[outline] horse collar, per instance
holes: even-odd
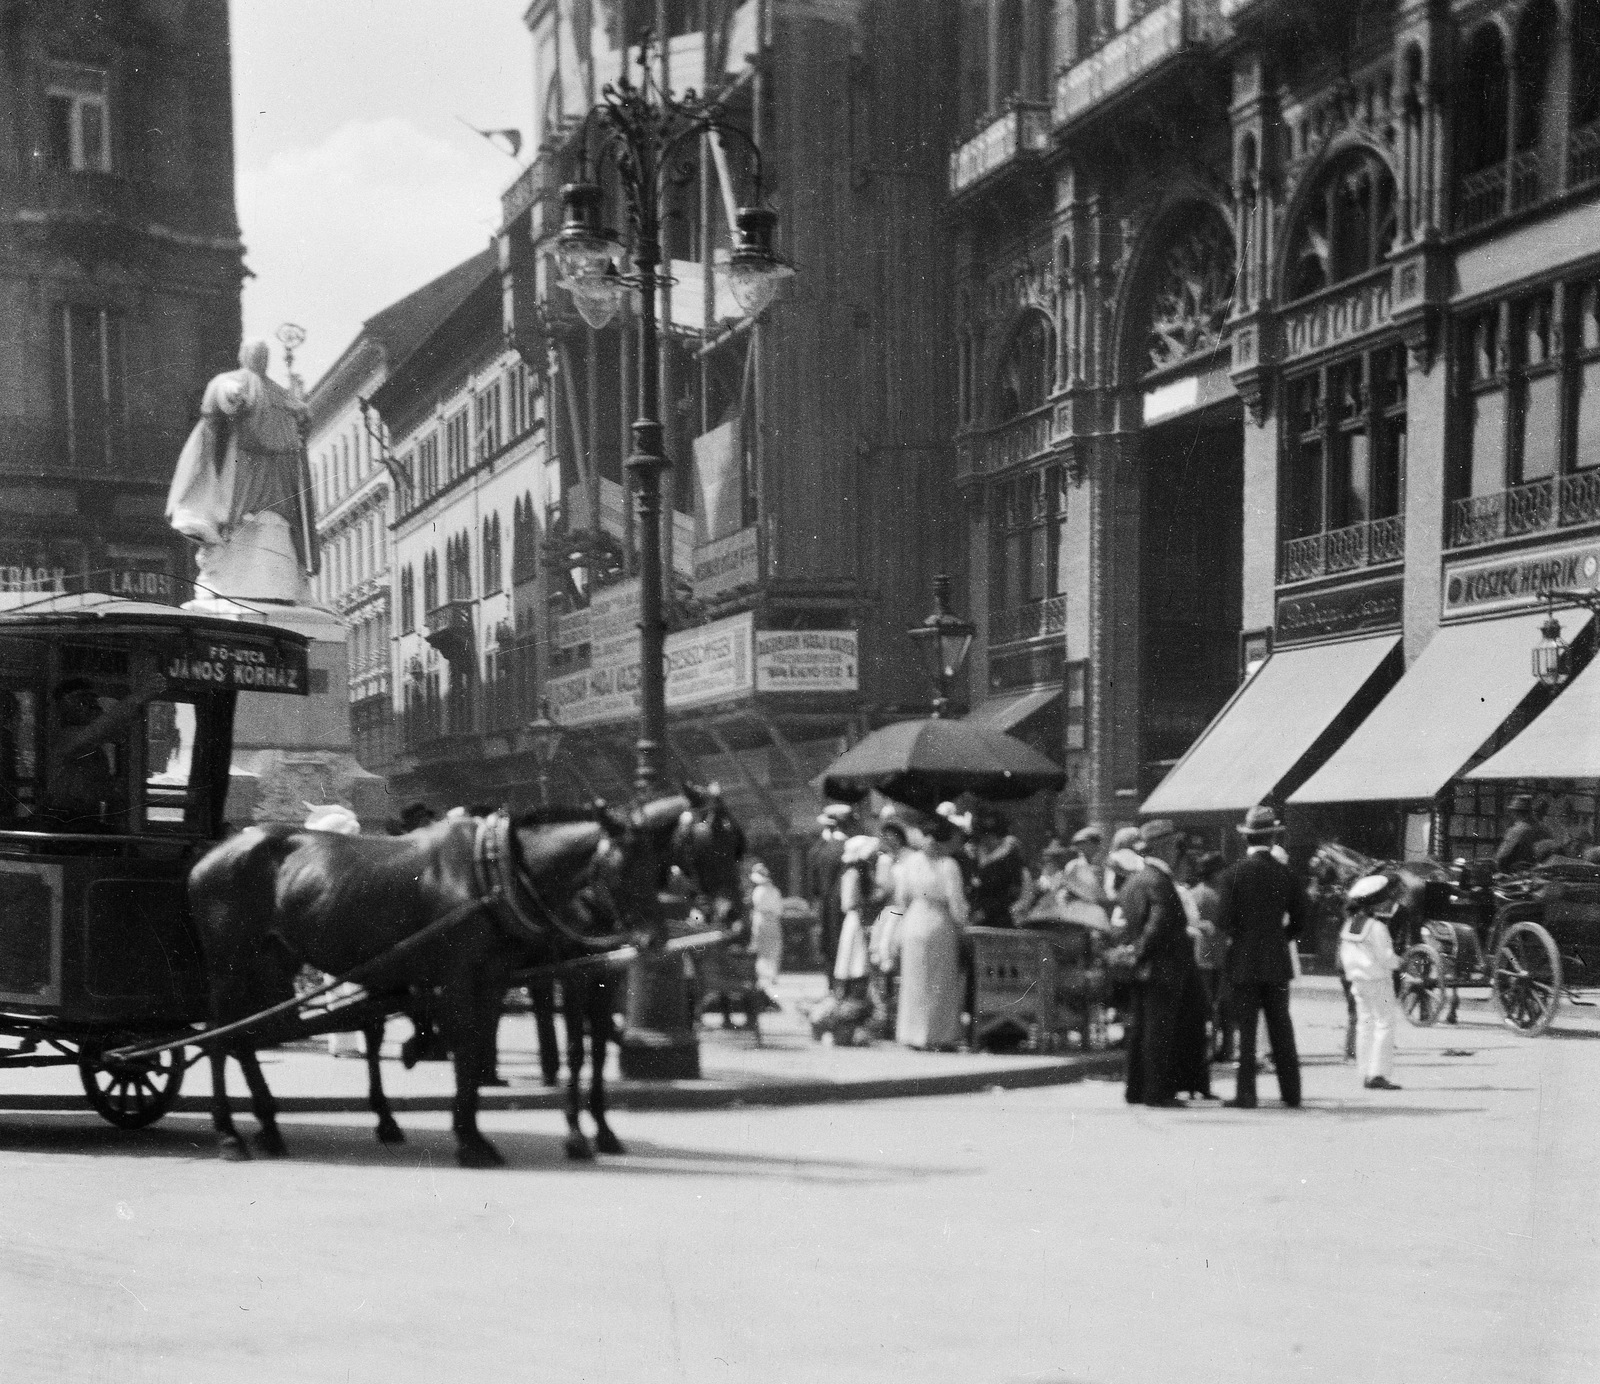
[[[479,894],[494,907],[497,915],[512,933],[524,942],[536,944],[544,940],[547,931],[523,909],[518,899],[510,840],[511,816],[502,810],[480,819],[477,824],[473,852],[473,863],[475,882]]]

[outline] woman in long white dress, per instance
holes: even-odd
[[[960,867],[950,854],[955,833],[941,820],[918,834],[917,849],[907,854],[897,870],[894,908],[901,913],[898,930],[901,976],[896,1041],[917,1049],[951,1050],[962,1042],[961,1013],[964,990],[960,966],[960,939],[969,914]]]

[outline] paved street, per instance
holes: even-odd
[[[365,1115],[302,1114],[286,1120],[290,1161],[218,1164],[204,1119],[180,1113],[143,1136],[119,1135],[88,1114],[0,1112],[1,1379],[193,1382],[443,1380],[508,1377],[555,1380],[1282,1381],[1583,1381],[1600,1372],[1599,1025],[1569,1016],[1563,1034],[1529,1042],[1502,1031],[1476,1006],[1457,1030],[1402,1031],[1401,1093],[1380,1098],[1335,1059],[1337,1006],[1316,995],[1296,1002],[1309,1063],[1306,1110],[1294,1115],[1267,1101],[1259,1111],[1129,1111],[1111,1082],[922,1099],[696,1113],[627,1112],[618,1122],[631,1154],[590,1170],[563,1163],[556,1112],[492,1113],[484,1123],[513,1166],[496,1174],[458,1171],[443,1114],[410,1113],[404,1150],[380,1149]]]

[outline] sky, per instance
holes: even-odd
[[[308,333],[295,362],[308,387],[336,360],[367,318],[484,247],[499,223],[499,195],[519,173],[519,164],[459,122],[486,128],[518,127],[527,139],[532,119],[532,42],[521,21],[528,0],[231,0],[237,202],[249,272],[243,299],[245,332],[273,341],[273,374],[283,376],[275,331],[290,320]]]

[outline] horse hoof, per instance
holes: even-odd
[[[266,1156],[272,1158],[282,1158],[288,1153],[284,1140],[276,1128],[266,1128],[258,1131],[254,1141],[257,1149]]]
[[[580,1133],[573,1133],[568,1136],[564,1146],[567,1159],[571,1161],[593,1161],[595,1156],[593,1148],[587,1138]]]
[[[248,1147],[238,1135],[220,1137],[218,1145],[218,1158],[224,1161],[237,1162],[251,1161],[252,1156]]]
[[[388,1145],[396,1145],[405,1143],[405,1137],[401,1128],[392,1119],[379,1124],[376,1129],[376,1136],[379,1142]]]
[[[478,1144],[459,1146],[457,1152],[457,1164],[463,1168],[480,1169],[491,1168],[504,1166],[504,1159],[492,1145],[485,1141]]]
[[[621,1155],[626,1153],[625,1147],[613,1132],[608,1129],[599,1129],[594,1142],[598,1152],[609,1155]]]

